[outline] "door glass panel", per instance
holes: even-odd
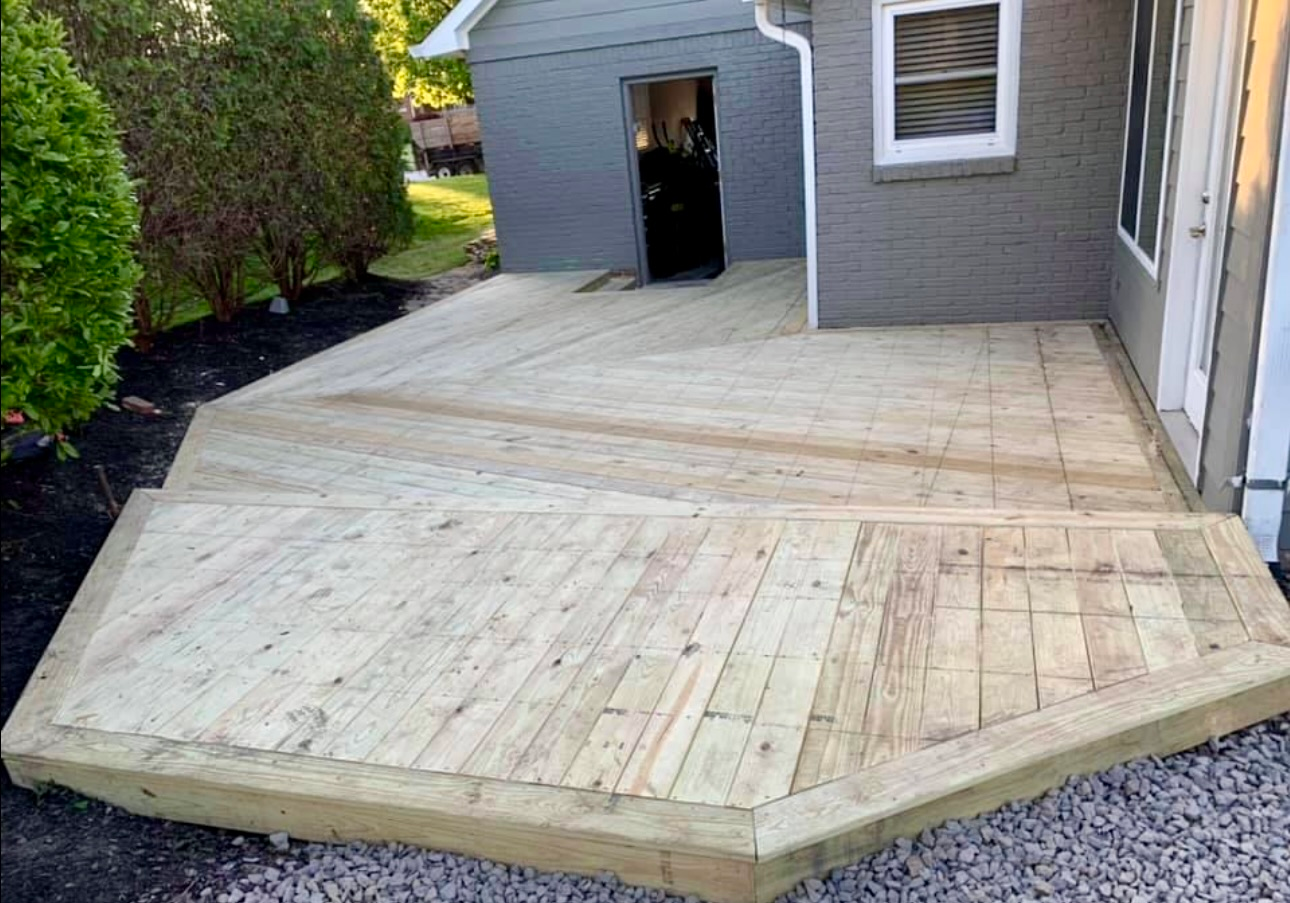
[[[1172,68],[1176,5],[1175,0],[1156,0],[1156,25],[1152,53],[1152,70],[1148,95],[1145,144],[1143,156],[1143,174],[1141,186],[1141,211],[1137,236],[1138,247],[1150,258],[1155,260],[1157,239],[1160,223],[1165,170],[1168,160],[1166,142],[1172,82]]]
[[[1169,158],[1167,137],[1173,82],[1172,64],[1174,53],[1176,0],[1138,0],[1136,6],[1130,79],[1120,218],[1121,229],[1149,261],[1156,262],[1165,173]]]

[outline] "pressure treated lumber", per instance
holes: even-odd
[[[577,293],[592,274],[500,276],[203,406],[166,483],[169,489],[526,498],[583,500],[621,493],[690,501],[1010,509],[1169,511],[1184,504],[1090,323],[1019,324],[802,332],[796,327],[803,307],[804,270],[797,261],[740,262],[710,285],[617,293]]]
[[[134,496],[4,733],[4,760],[19,783],[56,782],[141,812],[250,830],[286,829],[300,837],[395,839],[558,869],[614,869],[626,879],[722,901],[760,898],[915,826],[1031,792],[1074,771],[1199,740],[1289,707],[1287,648],[1250,638],[1285,631],[1290,612],[1267,592],[1232,517],[1186,514],[982,513],[946,510],[687,503],[650,498],[595,501],[284,496],[146,490]],[[874,801],[901,797],[870,782],[900,780],[920,794],[907,812],[866,814]],[[1120,598],[1079,587],[1119,587]]]
[[[1178,666],[945,743],[761,807],[754,811],[758,857],[756,868],[757,901],[771,901],[807,877],[823,873],[876,850],[898,837],[910,836],[950,819],[969,817],[1012,800],[1030,798],[1060,783],[1068,775],[1099,771],[1131,756],[1168,755],[1290,709],[1290,648],[1250,642],[1199,661]]]
[[[740,264],[705,288],[577,294],[590,274],[500,277],[238,391],[200,410],[163,490],[134,493],[3,732],[3,761],[18,784],[59,783],[143,814],[321,840],[397,840],[564,871],[616,871],[624,880],[730,903],[765,900],[893,837],[1051,787],[1068,775],[1141,755],[1166,753],[1290,709],[1290,613],[1237,518],[1184,511],[1088,323],[1024,324],[803,333],[800,263]]]

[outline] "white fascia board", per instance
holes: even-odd
[[[469,31],[495,4],[497,0],[461,0],[444,18],[440,23],[423,41],[409,48],[409,52],[412,57],[420,59],[459,55],[469,49]]]

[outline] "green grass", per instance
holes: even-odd
[[[410,245],[383,258],[372,265],[371,273],[386,278],[412,281],[425,279],[469,262],[463,246],[492,226],[492,210],[486,175],[469,175],[407,185],[414,216],[414,234]],[[253,258],[247,261],[246,281],[248,306],[265,303],[278,293],[258,259]],[[205,299],[194,297],[181,305],[170,329],[211,315]],[[336,267],[328,266],[319,270],[310,282],[316,284],[339,278],[340,272]]]
[[[278,294],[277,288],[265,270],[260,260],[254,256],[247,260],[245,280],[247,293],[246,306],[252,306],[266,303]],[[168,328],[172,329],[182,325],[206,318],[212,315],[210,308],[206,300],[199,296],[193,296],[180,303],[175,316]],[[339,277],[341,273],[339,268],[331,265],[320,268],[310,280],[310,284],[322,283]]]
[[[411,245],[376,262],[371,268],[373,274],[391,279],[414,280],[424,279],[469,262],[463,247],[492,225],[492,210],[486,175],[471,175],[410,184],[408,190],[415,217],[415,232]]]

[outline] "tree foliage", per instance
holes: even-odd
[[[181,301],[196,291],[206,298],[219,319],[228,319],[241,307],[244,261],[253,245],[255,224],[247,203],[248,187],[233,145],[233,129],[238,103],[229,74],[214,51],[224,43],[207,4],[199,0],[35,0],[40,7],[64,20],[69,48],[81,72],[101,91],[120,123],[129,172],[137,182],[142,214],[139,254],[145,275],[133,300],[139,343],[146,347],[154,335],[169,325]]]
[[[141,332],[162,328],[175,300],[196,289],[221,321],[231,320],[245,303],[247,259],[258,254],[282,294],[294,301],[318,265],[330,260],[359,273],[366,267],[351,267],[357,245],[379,255],[406,237],[407,202],[403,192],[401,160],[388,149],[405,141],[405,127],[393,109],[391,83],[374,48],[374,25],[354,0],[37,0],[68,20],[72,52],[82,70],[103,92],[126,127],[124,143],[132,175],[140,182],[143,207],[142,258],[148,274],[134,303]]]
[[[403,183],[401,152],[407,129],[393,108],[389,78],[373,48],[374,25],[353,0],[212,0],[212,10],[226,36],[227,68],[240,83],[236,91],[242,110],[234,131],[239,156],[255,165],[253,200],[259,254],[285,297],[294,301],[317,263],[324,259],[339,264],[348,275],[365,276],[368,263],[410,236],[411,215]]]
[[[87,419],[110,394],[117,380],[115,353],[129,338],[131,296],[141,275],[132,253],[138,230],[137,210],[111,114],[100,96],[78,77],[62,44],[63,32],[54,18],[32,16],[24,0],[2,0],[3,41],[0,80],[2,243],[0,250],[0,304],[4,347],[0,399],[7,423],[56,435]]]
[[[364,6],[377,24],[375,39],[376,50],[391,76],[394,96],[401,100],[409,96],[416,105],[439,108],[473,102],[473,91],[469,71],[464,61],[456,59],[416,60],[409,55],[409,48],[424,39],[455,5],[455,0],[364,0]]]

